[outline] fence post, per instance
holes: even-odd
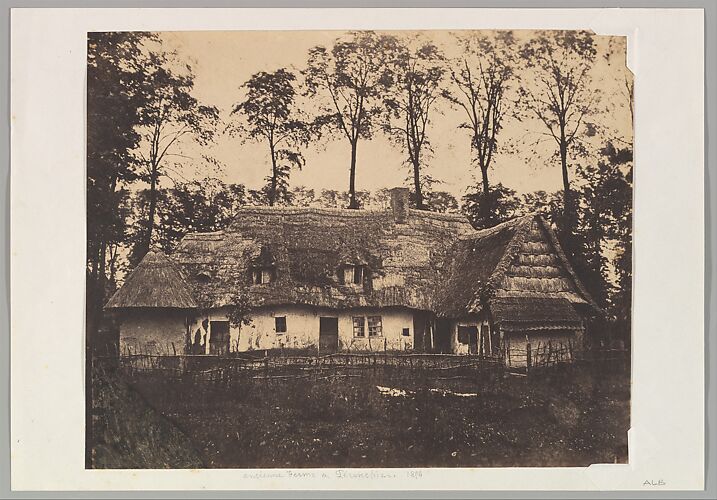
[[[531,344],[527,342],[526,347],[526,373],[531,370],[532,361],[531,348]]]

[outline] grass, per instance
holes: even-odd
[[[117,402],[121,407],[124,396],[148,403],[152,420],[159,415],[177,434],[169,448],[157,453],[158,461],[169,464],[168,455],[177,454],[176,466],[196,467],[195,458],[206,468],[323,467],[584,466],[593,463],[627,462],[627,430],[629,426],[629,376],[621,371],[596,373],[590,369],[577,367],[529,377],[509,376],[478,380],[437,380],[403,371],[401,376],[373,374],[351,378],[255,380],[247,379],[229,386],[178,382],[154,375],[136,376]],[[405,396],[384,395],[376,387],[380,385],[407,391]],[[464,393],[477,393],[477,396],[462,397],[429,388]],[[130,464],[146,464],[149,460],[128,458]],[[131,418],[144,418],[139,412]]]

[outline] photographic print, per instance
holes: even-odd
[[[628,463],[631,389],[633,77],[626,65],[626,38],[583,31],[252,31],[92,32],[87,42],[86,469],[226,468],[581,467],[596,463]]]

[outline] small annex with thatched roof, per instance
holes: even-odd
[[[132,326],[120,335],[138,342],[136,316],[146,318],[159,311],[182,311],[185,324],[180,340],[185,350],[195,353],[220,353],[232,350],[314,348],[320,352],[343,350],[403,350],[464,353],[501,354],[506,345],[523,343],[532,336],[581,342],[586,318],[598,310],[569,264],[551,227],[537,214],[515,219],[487,230],[475,231],[464,217],[409,209],[406,188],[393,189],[390,210],[356,210],[274,207],[243,207],[226,230],[213,233],[187,234],[170,257],[152,250],[106,305]],[[229,324],[240,306],[247,321]],[[172,344],[181,343],[175,334]]]

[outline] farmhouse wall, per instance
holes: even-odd
[[[362,351],[409,350],[414,348],[414,312],[405,308],[359,308],[340,310],[302,306],[277,306],[253,311],[250,315],[251,323],[240,327],[230,326],[229,351],[245,352],[253,350],[274,349],[316,349],[319,343],[320,317],[338,317],[338,350],[343,351]],[[218,308],[193,320],[190,325],[190,331],[194,336],[198,331],[201,339],[205,335],[204,352],[209,354],[209,344],[211,340],[211,321],[227,321],[228,308]],[[382,336],[369,337],[368,316],[381,316]],[[353,318],[356,316],[364,317],[365,338],[353,337]],[[286,317],[286,332],[282,333],[276,331],[276,317]]]
[[[505,364],[510,367],[525,367],[527,359],[525,353],[527,349],[527,343],[531,344],[532,363],[535,365],[544,362],[542,354],[538,355],[538,349],[542,353],[544,347],[550,343],[553,349],[568,349],[569,344],[573,352],[578,352],[581,345],[583,330],[551,330],[539,332],[517,332],[505,333],[504,340],[506,348],[510,351],[510,355],[506,355]],[[564,359],[569,360],[569,356]]]
[[[122,315],[119,319],[120,327],[120,353],[143,353],[160,355],[179,354],[185,352],[186,338],[186,314],[181,311],[162,309],[153,309],[149,310],[137,310]]]
[[[465,319],[452,322],[451,335],[451,352],[455,354],[470,354],[470,346],[468,342],[462,342],[458,334],[459,326],[475,326],[477,329],[477,344],[479,350],[483,340],[481,336],[482,334],[482,327],[485,325],[488,329],[488,341],[490,344],[490,323],[485,319],[481,320],[477,319]],[[485,355],[490,355],[490,352],[486,352]]]

